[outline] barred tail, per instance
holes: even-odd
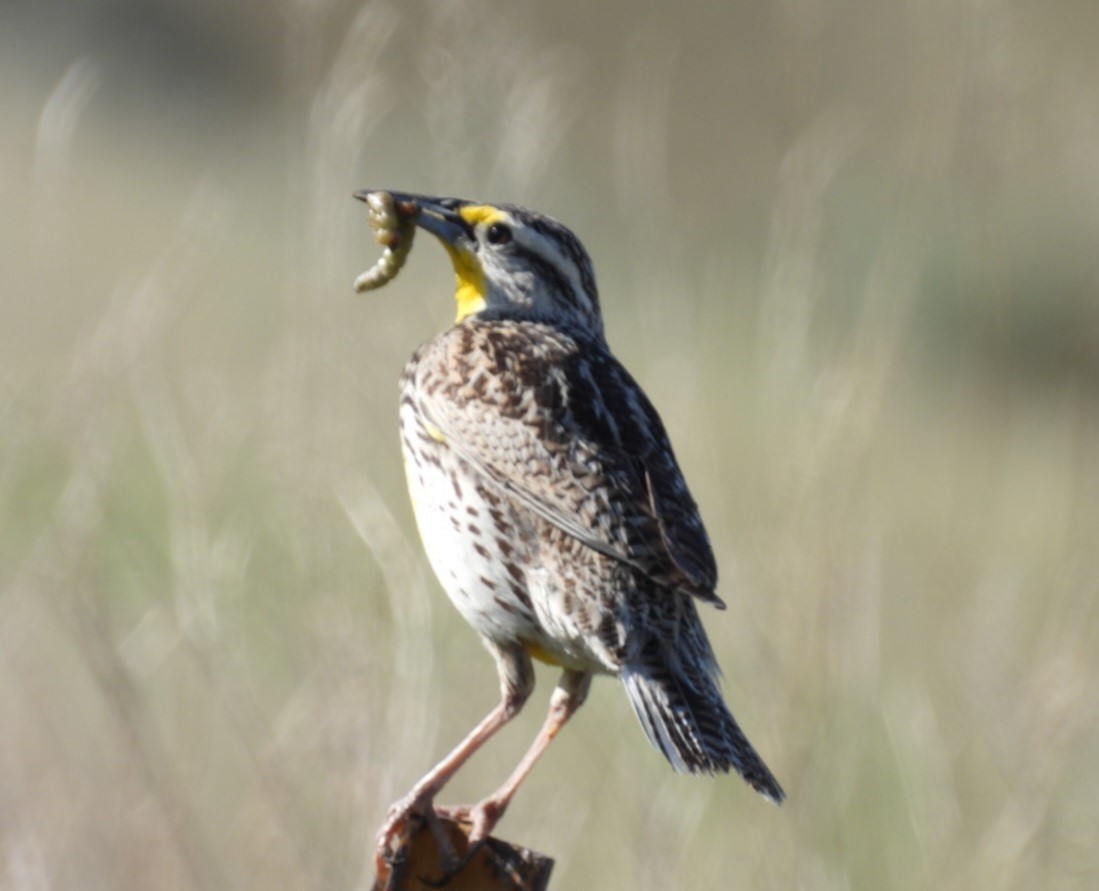
[[[662,752],[677,772],[697,774],[736,771],[756,790],[774,802],[781,803],[786,794],[745,736],[724,703],[714,678],[707,670],[674,671],[666,666],[654,667],[646,665],[627,668],[619,674],[634,710],[651,743]]]

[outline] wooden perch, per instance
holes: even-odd
[[[462,866],[449,877],[436,836],[423,820],[415,819],[410,839],[393,863],[380,869],[375,878],[374,891],[501,891],[543,891],[547,888],[554,861],[543,855],[491,837],[474,853],[467,864],[469,826],[441,818],[437,822],[447,836]]]

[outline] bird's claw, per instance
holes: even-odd
[[[400,866],[407,860],[412,840],[423,824],[427,825],[433,835],[443,871],[441,878],[431,881],[424,879],[425,883],[439,886],[444,885],[467,865],[481,845],[471,841],[465,856],[459,856],[446,830],[440,822],[440,816],[447,816],[450,809],[436,809],[430,798],[418,798],[410,795],[394,803],[389,809],[384,823],[375,838],[375,869],[378,874]],[[465,811],[471,810],[467,805]]]
[[[407,858],[409,844],[414,833],[411,823],[416,820],[429,820],[428,813],[433,814],[430,800],[422,800],[407,795],[392,805],[387,812],[386,818],[375,838],[375,870],[380,874],[384,867],[390,868],[401,863]]]
[[[440,817],[470,826],[468,841],[470,847],[479,846],[487,839],[505,812],[508,802],[489,797],[473,805],[436,806],[435,813]]]
[[[490,833],[503,814],[504,809],[491,799],[487,799],[475,805],[444,805],[432,806],[428,820],[436,834],[443,871],[438,877],[432,878],[420,875],[420,880],[431,887],[444,887],[472,861],[487,841]],[[466,850],[462,856],[458,856],[439,820],[444,819],[470,828],[466,837]]]
[[[391,806],[375,840],[375,867],[377,875],[392,874],[402,866],[408,858],[412,839],[424,823],[430,829],[435,840],[443,874],[436,878],[420,877],[425,884],[434,887],[446,886],[475,857],[506,810],[507,802],[490,797],[474,805],[435,806],[431,799],[407,796]],[[459,856],[440,818],[469,827],[464,855]]]

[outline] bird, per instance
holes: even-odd
[[[406,840],[411,816],[467,822],[471,846],[487,838],[545,748],[585,700],[594,675],[618,678],[646,736],[677,772],[695,774],[737,773],[762,795],[778,804],[785,798],[782,787],[748,740],[723,700],[715,655],[699,617],[699,604],[723,609],[712,546],[657,409],[607,345],[592,260],[577,235],[551,217],[519,206],[391,192],[399,221],[435,236],[445,249],[455,270],[456,322],[413,352],[400,378],[399,427],[408,487],[424,549],[439,582],[496,662],[501,700],[463,740],[390,809],[377,838],[376,856],[388,861]],[[433,799],[470,756],[520,712],[534,689],[533,659],[562,669],[543,724],[529,749],[502,786],[476,804],[442,807]],[[363,189],[353,194],[362,201],[377,193]]]

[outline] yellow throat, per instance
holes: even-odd
[[[485,278],[480,264],[475,256],[448,243],[443,244],[450,256],[456,275],[456,286],[455,297],[457,305],[456,322],[460,322],[467,317],[484,309],[486,305],[485,294]],[[489,205],[474,205],[461,208],[458,212],[466,222],[473,226],[481,224],[489,225],[506,219],[505,213]]]
[[[484,289],[484,275],[475,258],[446,243],[446,249],[451,259],[456,275],[456,285],[455,298],[457,305],[456,322],[460,322],[465,318],[484,309],[485,305]]]

